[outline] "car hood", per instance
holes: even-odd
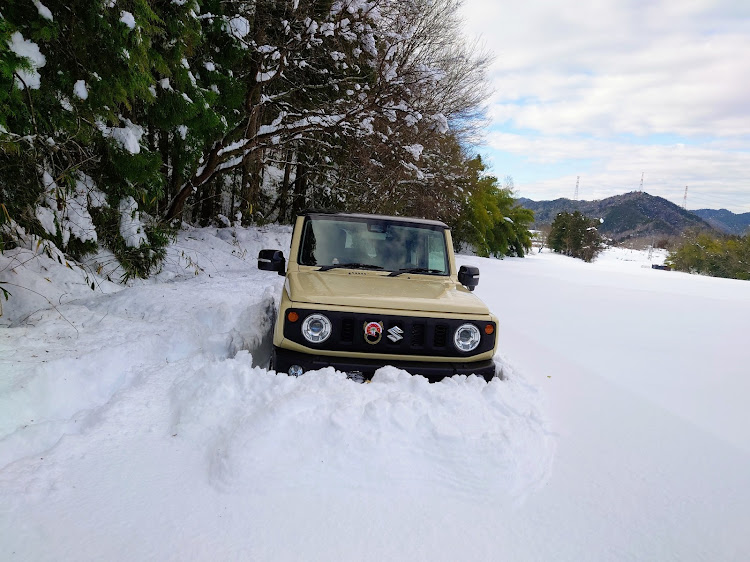
[[[289,272],[286,286],[291,301],[305,303],[351,307],[384,309],[442,313],[488,315],[489,311],[481,300],[448,278],[435,278],[423,275],[405,275],[390,277],[381,273],[347,270],[342,269],[322,272],[316,270],[296,272]]]

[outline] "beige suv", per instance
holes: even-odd
[[[297,377],[307,371],[332,366],[356,379],[369,379],[380,366],[392,365],[434,381],[457,374],[475,374],[489,380],[495,376],[495,365],[492,359],[497,347],[497,319],[471,291],[478,284],[479,272],[475,267],[456,268],[450,230],[443,222],[429,220],[360,214],[306,212],[297,217],[293,233],[288,266],[280,250],[261,250],[257,267],[286,276],[274,332],[271,368]]]

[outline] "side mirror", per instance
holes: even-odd
[[[472,266],[461,266],[458,273],[458,279],[461,284],[466,287],[469,291],[473,291],[475,287],[479,284],[479,268]]]
[[[278,250],[264,249],[259,252],[258,259],[258,270],[275,271],[280,275],[285,275],[285,269],[286,261],[282,251]]]

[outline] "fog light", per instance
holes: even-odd
[[[291,365],[289,369],[288,373],[290,376],[297,377],[301,376],[304,372],[303,368],[301,366],[297,365]]]

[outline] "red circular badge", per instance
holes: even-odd
[[[372,321],[364,324],[364,330],[365,340],[370,344],[375,344],[379,342],[381,338],[383,330],[383,324],[380,322],[376,322]]]

